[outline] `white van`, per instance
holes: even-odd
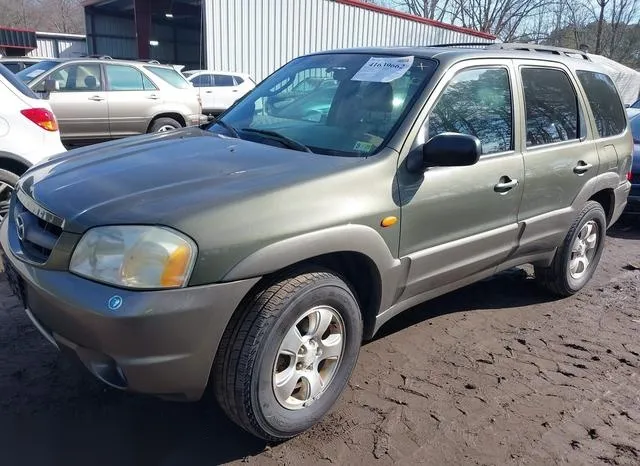
[[[48,157],[66,151],[61,141],[57,121],[48,102],[40,98],[23,83],[7,68],[0,63],[0,222],[8,211],[9,204],[14,187],[19,178],[27,169]]]

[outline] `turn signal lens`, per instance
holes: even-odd
[[[631,171],[627,173],[627,180],[631,182],[632,180],[632,178],[633,176]]]
[[[170,254],[165,263],[164,269],[160,279],[160,286],[168,288],[175,287],[179,287],[183,285],[192,260],[192,252],[190,248],[185,245],[179,246]]]
[[[58,131],[59,127],[56,119],[53,113],[47,109],[41,108],[32,108],[28,109],[25,109],[20,112],[31,121],[39,126],[44,129],[51,132]]]

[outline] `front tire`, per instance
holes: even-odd
[[[568,297],[582,289],[590,280],[596,269],[603,251],[607,224],[606,217],[603,207],[598,202],[588,201],[569,230],[562,245],[558,250],[550,267],[535,267],[535,276],[538,282],[547,290],[560,297]]]
[[[257,437],[270,441],[282,441],[300,434],[320,421],[330,410],[343,392],[357,361],[362,337],[362,316],[356,299],[346,283],[331,272],[311,272],[285,278],[258,291],[235,313],[224,334],[212,372],[215,396],[224,411],[230,419]]]

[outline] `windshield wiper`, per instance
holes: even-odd
[[[292,149],[310,153],[313,153],[310,148],[303,144],[297,141],[287,137],[275,131],[259,129],[251,128],[242,128],[241,131],[246,132],[250,132],[270,137],[284,143],[287,146]]]
[[[215,120],[214,124],[218,124],[227,130],[232,136],[236,138],[240,138],[238,131],[232,126],[222,120]]]

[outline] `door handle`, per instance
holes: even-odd
[[[518,180],[513,178],[513,180],[506,176],[505,176],[500,179],[499,183],[494,186],[494,191],[502,194],[506,193],[518,185]]]
[[[93,95],[95,96],[89,97],[89,100],[98,102],[101,101],[105,100],[105,98],[101,96],[97,95]]]
[[[573,168],[574,173],[578,174],[579,175],[586,173],[589,169],[593,167],[593,165],[589,163],[587,163],[583,161],[579,161],[577,165]]]
[[[237,90],[232,90],[232,92],[236,93],[239,91]]]
[[[210,94],[214,92],[210,90],[209,90],[204,92],[208,94]]]
[[[149,96],[148,95],[148,99],[154,100],[158,100],[160,98],[157,95],[153,94]]]

